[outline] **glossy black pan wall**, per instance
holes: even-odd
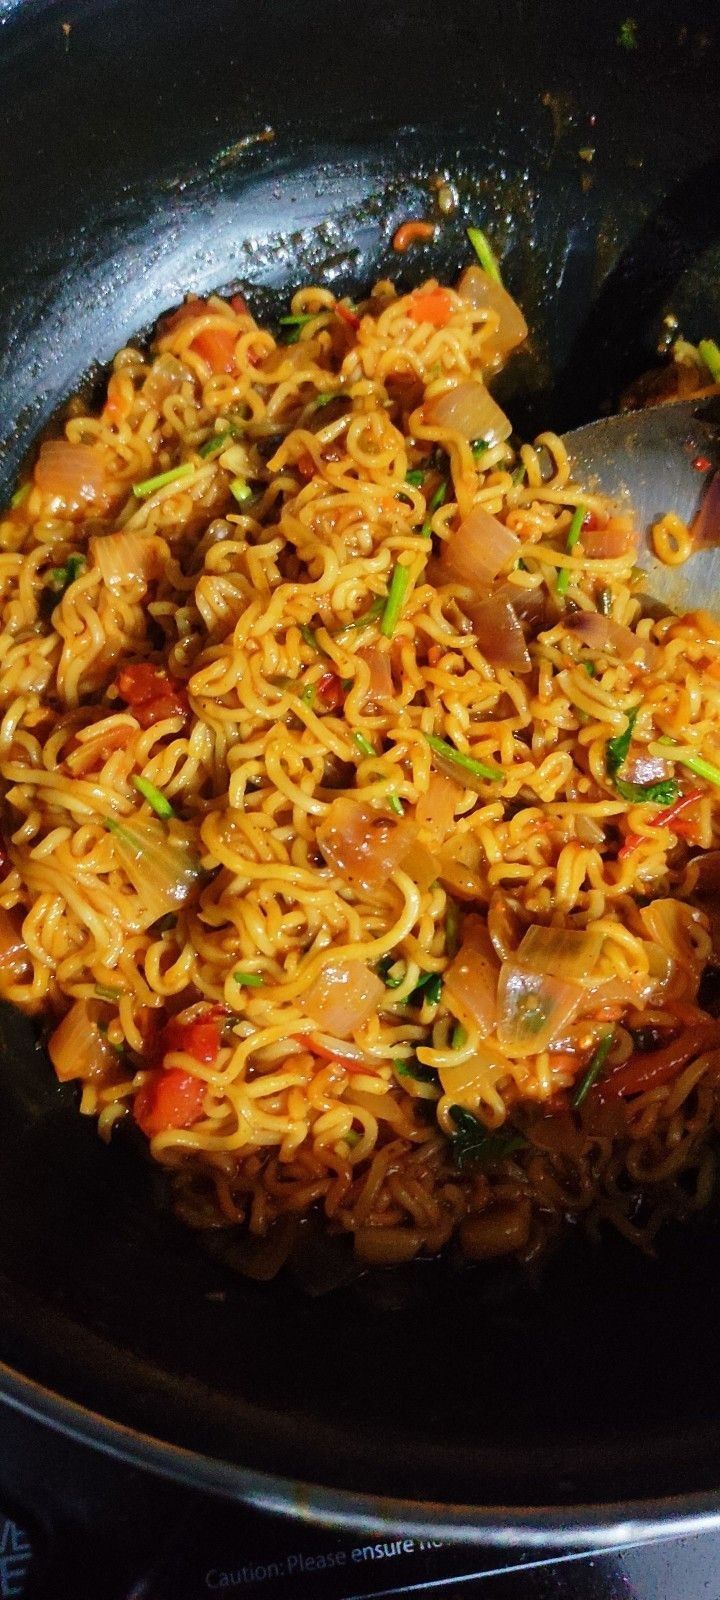
[[[65,5],[7,0],[0,4],[0,422],[7,484],[37,430],[85,375],[186,292],[242,280],[255,304],[269,308],[308,275],[352,291],[384,271],[408,280],[458,269],[468,219],[484,224],[505,253],[507,276],[534,327],[532,350],[509,374],[520,426],[567,425],[593,416],[651,359],[664,312],[678,310],[691,337],[720,327],[720,203],[717,92],[720,39],[715,5],[630,3],[614,4],[412,0],[352,7],[337,0],[87,0]],[[543,1538],[555,1515],[572,1530],[570,1507],[591,1503],[595,1519],[618,1520],[609,1502],[644,1499],[650,1520],[658,1497],[684,1496],[683,1513],[720,1503],[719,1226],[714,1220],[668,1238],[661,1261],[646,1261],[615,1240],[594,1251],[578,1240],[528,1279],[507,1268],[483,1275],[428,1263],[310,1299],[288,1278],[265,1288],[244,1281],[170,1218],[158,1176],[122,1135],[107,1150],[74,1114],[72,1093],[57,1089],[27,1026],[5,1014],[0,1079],[0,1356],[22,1373],[116,1420],[196,1453],[161,1460],[224,1490],[295,1499],[280,1477],[338,1490],[333,1500],[312,1489],[311,1504],[347,1516],[361,1494],[436,1503],[415,1516],[448,1521],[451,1501],[468,1505],[463,1528],[505,1537],[521,1516]],[[394,226],[410,214],[428,215],[438,172],[454,178],[461,203],[431,248],[398,259],[389,248]],[[114,1435],[114,1447],[143,1452],[129,1433]],[[53,1420],[64,1426],[70,1414],[53,1403]],[[28,1391],[5,1380],[21,1404]]]

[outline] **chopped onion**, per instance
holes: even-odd
[[[498,328],[483,346],[483,356],[491,360],[503,358],[528,337],[528,326],[520,308],[502,284],[492,278],[478,266],[473,264],[466,268],[458,282],[457,291],[460,298],[477,310],[488,310],[496,313],[499,318]]]
[[[443,847],[438,857],[438,875],[443,885],[456,897],[462,900],[476,901],[484,898],[483,880],[480,874],[484,863],[484,853],[479,840],[469,833],[461,834],[455,833]]]
[[[80,443],[75,444],[65,439],[45,441],[42,445],[34,470],[35,483],[42,493],[51,497],[68,514],[78,513],[91,506],[95,509],[106,509],[110,499],[108,472],[96,447]]]
[[[476,1024],[481,1036],[488,1035],[495,1026],[497,1014],[497,988],[499,965],[486,925],[480,916],[470,915],[465,919],[460,950],[444,973],[444,988],[451,998],[460,1020]]]
[[[365,646],[357,652],[357,656],[366,663],[370,672],[370,680],[364,703],[366,707],[374,703],[380,703],[393,697],[394,689],[389,652],[381,650],[378,646]]]
[[[694,547],[717,545],[720,541],[720,473],[716,472],[710,482],[691,527]]]
[[[631,754],[622,767],[622,777],[625,782],[641,786],[663,781],[673,777],[673,766],[663,758],[655,757],[640,752],[636,755]]]
[[[350,1038],[379,1008],[381,1002],[386,996],[385,984],[359,960],[343,961],[329,961],[303,998],[303,1008],[317,1026],[344,1039]]]
[[[444,840],[452,830],[455,822],[455,810],[462,796],[462,786],[444,773],[436,772],[430,774],[428,790],[425,795],[421,796],[416,807],[416,821],[421,828],[426,828],[437,840]]]
[[[510,1072],[510,1064],[496,1044],[480,1041],[470,1057],[462,1061],[441,1066],[438,1070],[444,1094],[454,1103],[473,1111],[477,1109],[481,1100],[483,1087],[487,1082],[488,1070],[497,1070],[498,1066]]]
[[[591,928],[584,930],[568,930],[561,928],[532,925],[527,929],[517,952],[517,961],[521,966],[534,972],[544,973],[555,978],[578,982],[592,979],[604,941],[604,935]]]
[[[574,819],[576,837],[585,845],[591,847],[599,847],[604,843],[605,837],[604,831],[598,820],[591,816],[578,813]]]
[[[641,650],[647,665],[651,666],[657,655],[657,647],[650,641],[638,638],[630,628],[618,623],[614,619],[593,611],[580,611],[565,619],[564,626],[593,650],[608,650],[618,655],[623,660],[627,660]]]
[[[580,536],[583,552],[589,559],[607,560],[634,555],[637,547],[637,532],[623,520],[610,518],[606,525],[593,528],[582,528]]]
[[[417,824],[407,819],[396,821],[369,805],[362,804],[345,797],[339,797],[331,805],[317,833],[317,842],[328,864],[354,887],[374,889],[385,883],[410,849],[417,836]]]
[[[162,575],[169,551],[165,541],[157,536],[144,534],[129,530],[91,538],[89,545],[91,559],[99,569],[103,580],[112,591],[117,591],[132,581],[145,586],[151,581],[159,579]]]
[[[481,652],[492,666],[504,668],[522,674],[530,671],[532,665],[523,630],[513,607],[508,601],[490,598],[471,608],[469,613]]]
[[[78,1079],[89,1081],[101,1079],[117,1061],[117,1055],[96,1023],[102,1008],[94,1001],[81,999],[75,1001],[49,1040],[49,1054],[58,1079],[63,1082]]]
[[[683,967],[696,974],[705,964],[711,952],[711,942],[707,927],[707,918],[703,912],[675,899],[654,899],[649,905],[640,909],[639,916],[650,937],[666,952]]]
[[[457,432],[468,441],[485,440],[489,446],[493,446],[506,440],[512,432],[512,424],[494,400],[483,383],[470,378],[428,401],[425,407],[425,419],[430,426]]]
[[[421,891],[424,894],[438,876],[438,864],[436,859],[424,845],[415,841],[402,859],[402,868]]]
[[[163,822],[153,816],[134,816],[126,821],[106,820],[106,825],[112,834],[116,854],[145,908],[147,925],[174,910],[188,899],[198,884],[202,871],[195,849],[194,837],[190,829],[177,821]]]
[[[588,1005],[583,1008],[586,1013],[595,1012],[599,1008],[612,1005],[633,1006],[638,1009],[642,1009],[650,1004],[661,1005],[666,994],[675,981],[678,966],[665,950],[655,945],[650,945],[647,950],[649,965],[647,973],[640,973],[633,979],[616,976],[593,982],[586,986],[589,999]]]
[[[354,1250],[361,1259],[374,1266],[388,1266],[397,1265],[410,1260],[416,1255],[423,1245],[423,1236],[418,1230],[400,1226],[362,1226],[354,1229]]]
[[[586,995],[582,987],[523,967],[514,960],[504,962],[501,969],[498,990],[499,1019],[497,1037],[501,1047],[513,1056],[535,1055],[546,1049],[574,1017]]]
[[[450,577],[473,588],[482,600],[486,600],[488,588],[501,570],[508,567],[518,559],[522,548],[520,540],[495,517],[477,505],[444,542],[441,558],[442,565]]]

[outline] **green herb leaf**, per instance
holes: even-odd
[[[620,797],[631,803],[653,802],[663,806],[670,805],[679,796],[680,786],[676,780],[670,779],[644,785],[638,785],[615,778],[615,788]]]
[[[328,405],[332,400],[336,398],[336,392],[323,392],[316,395],[314,403],[314,410],[321,409]]]
[[[406,484],[416,488],[421,488],[425,477],[425,471],[420,468],[410,470],[406,473],[405,480]]]
[[[133,486],[133,494],[138,498],[146,498],[157,490],[171,483],[184,478],[194,473],[196,469],[190,461],[179,466],[149,478]]]
[[[391,952],[379,960],[376,970],[378,974],[388,988],[393,989],[400,987],[404,980],[404,973],[397,976],[391,975],[391,968],[399,963],[397,959]]]
[[[483,270],[498,283],[502,284],[500,269],[495,255],[485,233],[480,228],[470,227],[466,230],[468,239],[474,251]]]
[[[616,40],[617,44],[629,51],[637,48],[638,42],[638,24],[636,19],[632,17],[628,17],[621,23],[616,36]]]
[[[155,813],[162,819],[167,819],[176,816],[173,808],[163,793],[153,784],[142,776],[133,776],[132,781],[134,788],[147,802]]]
[[[579,540],[586,512],[586,506],[578,505],[573,514],[566,538],[566,552],[571,553]],[[569,569],[560,568],[557,575],[556,590],[558,594],[562,595],[566,594],[569,582]]]
[[[402,801],[398,795],[390,793],[387,797],[389,807],[394,814],[400,817],[404,817],[404,807]]]
[[[489,1128],[464,1107],[453,1105],[449,1110],[456,1129],[451,1141],[456,1164],[461,1171],[468,1165],[501,1159],[527,1146],[527,1141],[519,1133],[503,1129],[494,1131]]]
[[[27,499],[31,491],[32,484],[28,481],[20,486],[13,494],[10,501],[10,505],[11,509],[18,509]]]
[[[407,1060],[395,1060],[393,1064],[396,1074],[400,1077],[410,1078],[420,1082],[437,1086],[438,1082],[437,1072],[432,1068],[418,1061],[414,1057]]]
[[[451,763],[461,771],[467,771],[477,778],[493,781],[503,780],[505,775],[502,770],[488,765],[462,753],[449,743],[435,735],[426,734],[425,738],[432,751],[446,761]]]
[[[238,985],[246,987],[259,987],[263,985],[264,980],[260,974],[240,971],[233,972],[233,979]]]
[[[419,980],[415,988],[409,996],[406,1002],[409,1006],[419,1007],[427,1001],[432,1006],[439,1004],[442,992],[442,975],[434,973],[425,973]]]
[[[720,768],[711,763],[699,754],[688,754],[678,749],[675,741],[667,735],[660,739],[660,743],[675,749],[674,759],[680,764],[697,776],[714,785],[720,787]]]
[[[606,771],[611,778],[615,777],[626,760],[630,746],[634,727],[637,717],[639,708],[635,707],[629,712],[627,725],[624,731],[613,738],[606,744]]]
[[[101,999],[111,1002],[116,1002],[126,991],[121,988],[102,984],[96,984],[94,990],[96,996]]]
[[[318,642],[317,637],[313,629],[307,623],[300,626],[300,633],[305,643],[319,655],[325,654]]]
[[[211,459],[222,453],[228,443],[234,437],[232,429],[228,429],[221,433],[211,435],[199,448],[197,453],[204,459]]]
[[[590,678],[595,678],[597,675],[597,670],[594,663],[588,660],[584,660],[582,664],[584,670]]]
[[[427,507],[427,514],[421,529],[421,536],[428,538],[432,537],[431,519],[437,509],[444,504],[447,496],[449,484],[446,478],[438,487],[432,497]]]
[[[598,1077],[612,1048],[615,1035],[615,1031],[612,1027],[601,1038],[592,1056],[585,1073],[575,1091],[572,1098],[572,1106],[577,1109],[582,1103]]]
[[[86,566],[85,557],[79,554],[72,554],[64,566],[52,568],[50,572],[50,586],[60,598],[85,570]]]
[[[714,340],[704,339],[699,342],[698,351],[707,368],[714,382],[720,383],[720,348]]]
[[[298,342],[301,330],[309,323],[313,321],[321,313],[317,312],[310,314],[290,314],[280,318],[279,322],[283,332],[281,343],[290,344]]]
[[[467,1032],[463,1025],[459,1021],[454,1024],[451,1036],[450,1043],[450,1047],[455,1050],[462,1048],[466,1042],[467,1038]]]
[[[557,570],[556,585],[556,593],[561,597],[566,595],[569,584],[569,569],[563,567]]]
[[[389,638],[393,636],[401,616],[404,604],[411,586],[411,573],[409,567],[398,563],[393,570],[387,598],[380,625],[380,631],[384,636]]]
[[[471,450],[474,458],[478,459],[488,450],[489,446],[487,439],[477,439],[471,443]]]

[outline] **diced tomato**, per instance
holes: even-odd
[[[408,297],[408,307],[411,317],[418,323],[427,322],[438,328],[446,326],[452,312],[452,302],[448,293],[445,289],[439,288],[434,290],[415,292]]]
[[[206,309],[206,301],[197,296],[192,296],[161,320],[158,330],[162,337],[172,333],[186,320],[196,317]]]
[[[198,1062],[209,1065],[216,1059],[220,1045],[220,1031],[217,1015],[207,1014],[184,1024],[172,1018],[164,1029],[160,1037],[160,1045],[162,1052],[181,1051],[190,1055]]]
[[[244,315],[248,313],[248,306],[245,297],[241,294],[236,294],[231,297],[230,304],[233,311],[238,315]]]
[[[308,481],[314,477],[317,470],[315,462],[309,452],[305,452],[301,454],[296,463],[296,468],[300,475]]]
[[[208,364],[214,373],[232,373],[235,369],[235,348],[239,330],[230,322],[226,326],[208,328],[199,333],[192,343],[192,347]]]
[[[334,308],[337,315],[350,327],[354,330],[358,329],[360,325],[360,317],[348,307],[338,302]]]
[[[597,1088],[603,1099],[611,1099],[641,1093],[661,1086],[673,1080],[692,1058],[707,1051],[720,1049],[720,1022],[710,1020],[689,1028],[670,1044],[652,1053],[638,1053],[614,1070]]]
[[[165,1130],[187,1128],[193,1125],[202,1115],[202,1101],[206,1086],[202,1080],[179,1069],[158,1068],[151,1074],[135,1096],[133,1110],[135,1120],[147,1137],[151,1138]]]
[[[329,672],[321,677],[317,686],[320,697],[329,710],[337,710],[341,708],[344,702],[345,695],[340,678],[335,673]]]
[[[116,681],[116,687],[120,695],[126,702],[142,727],[146,728],[168,717],[175,716],[188,716],[189,704],[185,687],[181,682],[168,676],[153,663],[139,662],[130,664],[121,670]]]

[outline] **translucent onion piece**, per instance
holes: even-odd
[[[512,424],[494,400],[483,383],[477,380],[471,379],[463,382],[428,401],[425,407],[425,418],[430,427],[438,427],[456,432],[469,441],[484,439],[491,446],[505,441],[512,433]]]
[[[144,586],[161,577],[169,553],[168,546],[161,538],[136,532],[130,530],[94,537],[89,542],[90,557],[99,570],[104,581],[111,590],[117,591],[132,581]]]
[[[402,859],[402,868],[423,894],[438,877],[438,867],[437,860],[424,845],[415,841]]]
[[[508,601],[490,598],[469,611],[480,650],[492,666],[502,668],[522,674],[530,671],[532,665],[523,630],[513,607]]]
[[[411,1260],[423,1246],[423,1236],[418,1230],[399,1226],[361,1226],[354,1230],[354,1246],[357,1256],[369,1264],[380,1266],[396,1265]]]
[[[564,625],[592,650],[609,651],[616,654],[624,661],[641,652],[648,667],[652,665],[657,656],[657,648],[651,641],[640,639],[627,626],[617,623],[614,619],[592,611],[581,611],[566,619]]]
[[[667,898],[653,900],[649,905],[640,909],[639,916],[650,937],[677,962],[692,973],[697,973],[705,965],[711,954],[712,945],[706,916],[703,912],[677,900]]]
[[[636,551],[638,535],[636,531],[621,520],[611,519],[603,526],[590,529],[582,529],[580,537],[583,552],[591,559],[607,560],[630,556]]]
[[[435,772],[430,775],[429,785],[426,794],[420,797],[416,807],[416,821],[420,827],[425,828],[438,840],[445,840],[452,830],[455,822],[455,810],[462,796],[462,786],[443,773]]]
[[[190,829],[175,820],[163,822],[156,818],[135,816],[125,821],[108,823],[116,854],[145,908],[147,924],[153,922],[184,903],[196,889],[202,870],[194,846],[194,838]]]
[[[381,979],[358,960],[328,962],[302,999],[303,1010],[309,1015],[318,1027],[344,1039],[350,1038],[377,1011],[386,995],[386,989]]]
[[[80,999],[75,1001],[49,1040],[49,1054],[58,1079],[63,1082],[78,1079],[87,1081],[100,1080],[117,1061],[117,1055],[96,1023],[101,1010],[97,1002]]]
[[[340,796],[330,807],[317,833],[317,842],[328,864],[351,885],[367,889],[381,887],[399,865],[417,836],[417,825],[408,819],[397,821],[368,805]]]
[[[51,497],[70,515],[91,506],[103,510],[109,503],[109,480],[107,471],[95,446],[60,439],[44,441],[34,468],[35,485],[45,494]]]
[[[578,983],[593,978],[605,937],[591,928],[583,931],[533,925],[527,929],[517,952],[517,959],[521,967],[556,978]]]
[[[661,757],[653,757],[639,752],[634,755],[632,753],[622,767],[622,780],[641,786],[663,781],[672,777],[673,773],[673,765]]]
[[[365,699],[365,705],[376,703],[392,698],[394,690],[389,653],[376,646],[367,646],[357,652],[357,656],[366,663],[370,671],[370,683]]]
[[[486,925],[480,916],[471,915],[464,919],[462,945],[444,975],[444,986],[460,1019],[477,1024],[481,1036],[488,1035],[495,1026],[497,1015],[497,991],[499,964]]]
[[[498,358],[502,359],[528,337],[528,326],[520,308],[502,284],[493,279],[477,265],[470,265],[464,271],[459,281],[457,291],[460,298],[477,310],[488,310],[496,313],[499,318],[498,327],[483,346],[483,354],[491,360]]]
[[[495,517],[477,505],[467,518],[450,535],[444,545],[441,558],[442,566],[450,577],[473,588],[482,600],[486,600],[488,588],[499,573],[517,560],[522,548],[520,540]]]
[[[501,968],[498,990],[499,1021],[496,1034],[501,1047],[513,1056],[534,1055],[547,1048],[577,1013],[585,993],[581,986],[524,968],[515,961],[507,961]]]
[[[480,1107],[483,1099],[483,1086],[487,1084],[489,1074],[492,1080],[500,1072],[500,1077],[511,1074],[511,1064],[496,1044],[481,1041],[471,1056],[461,1062],[440,1066],[439,1075],[445,1096],[454,1104],[458,1104],[476,1113]]]

